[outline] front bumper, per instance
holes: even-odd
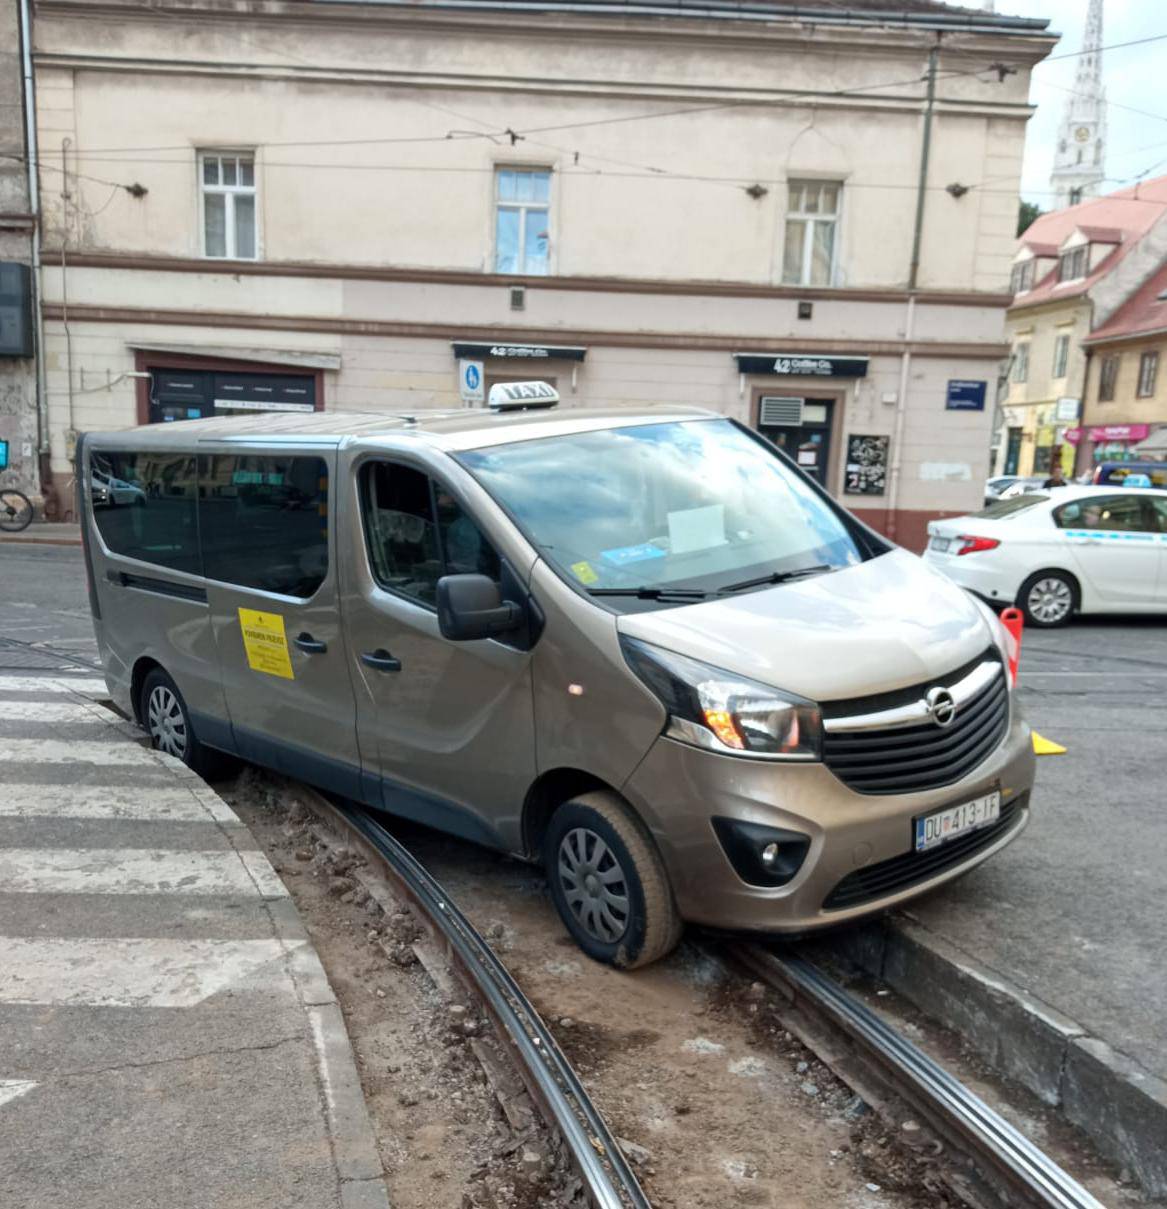
[[[846,787],[824,764],[785,764],[720,755],[660,737],[622,790],[652,831],[668,870],[679,910],[685,920],[719,928],[791,933],[808,931],[851,921],[902,903],[966,872],[1016,838],[1029,820],[1028,795],[1033,783],[1035,763],[1030,730],[1013,701],[1009,731],[993,753],[968,776],[943,788],[893,795],[860,794]],[[803,833],[812,840],[805,861],[789,884],[775,889],[749,885],[736,874],[710,822],[716,815]],[[999,787],[1006,824],[953,863],[914,864],[913,820],[919,815],[973,799]]]

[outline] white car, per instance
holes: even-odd
[[[925,562],[989,603],[1021,607],[1029,624],[1044,627],[1061,625],[1074,613],[1167,613],[1167,492],[1160,489],[1068,486],[999,500],[980,513],[930,522]]]

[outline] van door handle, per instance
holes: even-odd
[[[307,632],[303,632],[293,640],[295,646],[300,650],[308,654],[323,653],[327,652],[327,642],[316,640]]]
[[[363,664],[381,672],[399,672],[402,668],[401,661],[381,647],[374,651],[361,653],[360,659]]]

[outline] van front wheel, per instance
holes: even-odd
[[[560,806],[551,819],[544,843],[544,862],[554,901],[563,921],[581,948],[593,959],[628,969],[648,964],[669,953],[679,941],[683,927],[675,905],[664,864],[645,829],[615,794],[601,791],[583,795]]]
[[[139,715],[155,749],[177,758],[200,775],[206,776],[211,772],[216,754],[203,747],[194,732],[185,702],[177,686],[169,675],[160,668],[155,668],[146,676],[141,689]]]

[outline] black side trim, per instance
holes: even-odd
[[[197,713],[188,709],[191,723],[199,742],[208,747],[234,755],[239,754],[232,729],[229,722],[204,713]]]
[[[205,589],[197,586],[131,573],[109,570],[106,575],[108,580],[123,587],[165,595],[180,599],[206,604],[208,599]]]

